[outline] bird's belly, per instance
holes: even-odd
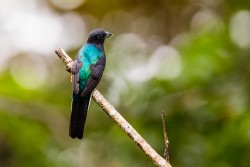
[[[89,78],[91,73],[90,66],[83,66],[80,71],[79,76],[79,87],[80,91],[83,91],[87,84],[87,82]]]

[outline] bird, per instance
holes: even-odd
[[[71,79],[73,90],[72,95],[71,112],[69,130],[69,136],[74,139],[75,138],[82,139],[84,132],[84,128],[92,94],[92,91],[96,88],[102,77],[105,67],[106,62],[106,58],[104,48],[104,43],[105,39],[113,35],[113,34],[101,28],[98,28],[93,30],[89,33],[88,38],[85,44],[81,48],[78,52],[73,62],[71,74]]]

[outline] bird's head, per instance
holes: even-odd
[[[113,35],[112,33],[108,32],[103,29],[99,28],[96,29],[93,29],[95,30],[91,31],[88,37],[87,43],[99,44],[103,44],[105,39]]]

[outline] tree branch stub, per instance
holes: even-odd
[[[167,162],[169,162],[169,145],[168,147],[169,142],[167,134],[166,126],[165,119],[165,113],[166,112],[162,111],[162,121],[163,127],[164,141],[165,146],[164,155]]]

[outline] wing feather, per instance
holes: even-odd
[[[71,75],[72,75],[72,80],[73,90],[75,94],[78,94],[79,92],[79,72],[81,68],[83,65],[83,64],[84,63],[80,62],[79,57],[79,55],[77,55],[73,63]]]
[[[92,92],[95,89],[99,82],[102,76],[105,66],[106,61],[105,57],[101,57],[96,64],[90,66],[91,72],[90,78],[88,79],[87,84],[81,95],[83,97],[88,94]]]

